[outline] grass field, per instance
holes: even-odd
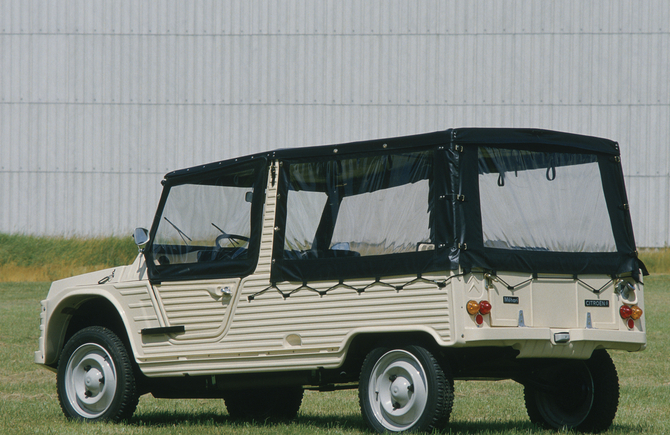
[[[265,425],[252,422],[235,422],[230,420],[221,400],[182,400],[156,399],[144,395],[132,420],[124,424],[82,424],[67,421],[61,413],[55,391],[55,375],[32,363],[39,333],[39,301],[47,295],[49,283],[0,283],[0,434],[279,434],[355,434],[368,433],[360,416],[356,391],[344,391],[325,393],[307,392],[298,418],[290,423]],[[648,276],[645,291],[648,347],[646,351],[635,353],[612,352],[620,376],[621,396],[618,414],[608,434],[670,434],[670,321],[666,312],[670,306],[670,275]],[[555,432],[539,430],[529,423],[523,403],[522,387],[510,381],[492,382],[474,382],[456,382],[456,399],[451,423],[443,433],[463,434],[550,434]]]

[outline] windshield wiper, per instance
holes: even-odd
[[[212,222],[211,225],[215,227],[218,230],[224,235],[226,235],[225,231],[224,231],[218,226]]]
[[[184,242],[184,243],[188,245],[188,243],[186,239],[188,239],[188,241],[192,242],[192,239],[189,237],[173,223],[166,217],[163,218],[178,232],[178,233]]]

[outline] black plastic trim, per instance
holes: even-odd
[[[185,333],[185,325],[176,325],[174,326],[161,327],[149,328],[145,328],[141,330],[141,335],[149,335],[170,334],[174,334]]]

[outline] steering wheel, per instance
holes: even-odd
[[[223,232],[224,233],[218,236],[215,241],[217,249],[222,249],[226,247],[222,245],[222,240],[228,240],[234,247],[238,247],[237,243],[240,241],[248,242],[250,238],[245,236],[234,234],[230,234]]]

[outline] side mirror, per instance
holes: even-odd
[[[133,236],[135,243],[138,247],[140,251],[143,251],[149,241],[149,234],[147,229],[143,228],[136,228],[134,231]]]

